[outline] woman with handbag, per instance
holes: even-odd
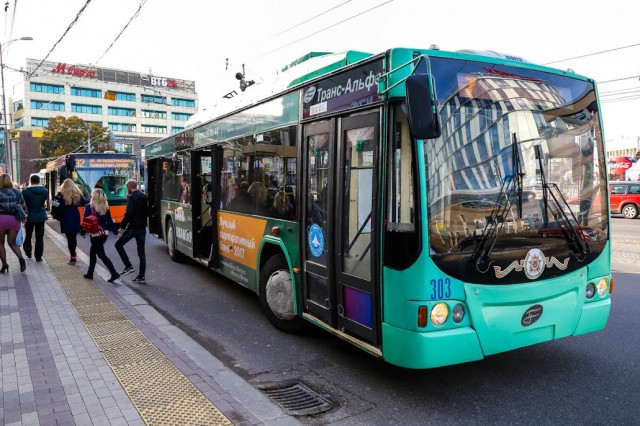
[[[92,191],[90,204],[86,205],[84,211],[84,217],[86,221],[91,216],[96,216],[99,224],[99,228],[96,233],[92,230],[87,231],[85,226],[80,235],[84,236],[86,232],[91,232],[90,237],[90,259],[88,271],[83,278],[93,279],[93,274],[97,261],[98,256],[110,272],[111,276],[107,282],[113,282],[120,277],[115,268],[112,262],[106,254],[104,249],[104,245],[107,240],[110,230],[114,235],[118,235],[119,229],[112,220],[106,196],[102,189],[97,188]]]
[[[7,263],[5,245],[5,240],[7,240],[9,246],[19,259],[21,272],[26,271],[26,262],[22,255],[20,248],[16,242],[16,238],[21,228],[21,223],[25,222],[27,218],[27,210],[25,202],[20,191],[15,189],[11,178],[7,173],[0,175],[0,259],[2,262],[1,274],[7,272],[9,267]]]
[[[78,208],[85,205],[89,202],[83,196],[81,191],[73,180],[69,178],[63,181],[60,190],[60,194],[64,203],[63,204],[62,215],[60,223],[61,231],[66,236],[70,257],[68,264],[75,265],[77,258],[76,250],[77,246],[77,235],[81,230],[80,214]]]

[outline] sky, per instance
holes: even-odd
[[[378,53],[392,47],[428,48],[432,43],[448,51],[467,49],[490,50],[512,54],[540,64],[586,55],[582,58],[556,62],[549,66],[568,69],[597,80],[602,98],[602,111],[606,140],[613,142],[622,139],[636,141],[640,136],[640,36],[637,31],[637,15],[628,2],[620,0],[575,2],[556,0],[517,1],[499,0],[486,1],[454,0],[436,2],[427,0],[328,0],[311,2],[303,0],[255,0],[233,1],[206,0],[88,0],[12,0],[5,0],[9,10],[0,9],[0,35],[5,66],[19,69],[25,67],[27,57],[71,64],[88,64],[195,81],[201,109],[210,109],[226,101],[221,96],[235,89],[240,94],[234,75],[245,65],[247,78],[265,85],[274,78],[278,69],[311,51],[339,52],[349,50]],[[5,68],[7,97],[22,99],[21,74]],[[19,41],[5,47],[6,41],[26,36],[33,37],[34,41]],[[84,6],[84,10],[63,38],[59,40]],[[595,55],[590,54],[613,49],[617,50]]]

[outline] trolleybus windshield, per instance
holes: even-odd
[[[428,191],[429,237],[432,256],[442,256],[466,253],[467,259],[487,234],[491,234],[492,253],[536,247],[568,247],[567,236],[584,235],[587,241],[603,241],[608,239],[608,214],[604,203],[594,203],[599,193],[606,193],[606,174],[598,108],[593,83],[584,80],[535,70],[478,62],[431,57],[431,67],[436,85],[442,123],[442,137],[425,142],[425,160],[429,185]],[[520,156],[520,167],[515,167],[514,153]],[[597,251],[600,246],[586,245]]]

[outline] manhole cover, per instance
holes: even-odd
[[[263,387],[262,391],[283,408],[290,414],[300,416],[318,414],[327,411],[332,408],[333,402],[325,396],[320,395],[305,385],[299,382],[289,382],[282,384],[268,385],[268,387]]]

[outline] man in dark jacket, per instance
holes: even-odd
[[[126,267],[121,274],[122,275],[133,273],[134,269],[123,246],[134,237],[136,241],[137,251],[140,262],[140,268],[137,277],[132,280],[135,283],[145,284],[146,257],[145,256],[145,242],[148,211],[148,197],[138,189],[138,183],[134,180],[129,180],[126,185],[127,190],[129,194],[124,216],[120,224],[120,228],[124,231],[119,233],[118,240],[115,245],[116,249]]]
[[[28,213],[27,220],[25,227],[26,234],[23,246],[24,252],[28,258],[32,258],[32,235],[35,228],[35,249],[33,253],[37,262],[41,262],[44,248],[43,242],[45,221],[47,220],[47,215],[45,205],[48,198],[48,190],[40,185],[40,176],[33,173],[30,177],[30,186],[24,189],[22,194],[26,204]]]

